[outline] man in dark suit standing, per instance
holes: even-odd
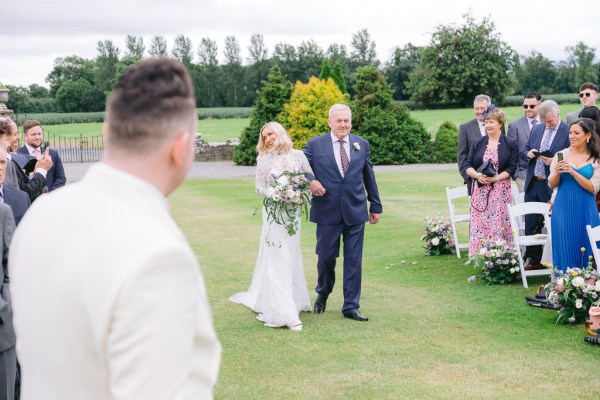
[[[13,317],[12,306],[10,297],[8,267],[8,256],[10,244],[15,227],[13,216],[9,206],[0,202],[0,254],[2,266],[0,270],[0,398],[5,399],[14,399],[15,386],[17,367],[16,349],[15,351],[16,339],[13,324]]]
[[[304,152],[315,174],[307,176],[311,180],[310,187],[313,197],[310,214],[310,221],[317,223],[316,236],[317,236],[316,253],[318,257],[318,280],[316,291],[318,295],[314,305],[314,313],[321,313],[325,311],[327,299],[334,287],[336,258],[339,256],[340,238],[343,237],[344,266],[343,271],[343,285],[344,301],[342,312],[345,317],[359,321],[365,321],[369,319],[359,311],[362,273],[362,254],[365,222],[376,224],[379,220],[382,209],[374,172],[370,159],[370,147],[368,141],[350,133],[352,125],[350,108],[342,104],[334,104],[329,111],[328,125],[332,129],[327,133],[309,140],[306,145]],[[367,212],[367,199],[371,205]]]
[[[486,135],[485,127],[485,123],[483,115],[491,103],[490,97],[484,94],[480,94],[474,98],[474,109],[475,119],[460,125],[459,130],[458,143],[457,160],[459,171],[464,180],[464,183],[467,183],[470,191],[470,177],[466,174],[467,164],[467,160],[472,143],[476,140]]]
[[[26,142],[24,146],[18,148],[16,153],[29,155],[38,159],[41,158],[46,149],[42,148],[43,142],[43,131],[40,122],[36,120],[27,120],[23,125],[23,135]],[[66,182],[66,178],[61,159],[57,151],[50,148],[48,153],[52,160],[53,164],[46,176],[47,182],[46,191],[51,191],[57,188],[64,186]]]
[[[530,92],[525,95],[523,102],[524,116],[512,122],[508,126],[508,137],[513,138],[517,143],[519,152],[523,151],[529,140],[531,129],[536,125],[540,123],[539,112],[539,107],[541,103],[541,94],[537,92]],[[519,164],[516,172],[513,177],[515,180],[520,192],[524,192],[524,186],[526,173],[528,162],[522,159],[519,159]]]
[[[591,106],[595,106],[596,101],[598,97],[598,88],[595,84],[590,82],[586,82],[581,85],[579,91],[579,95],[582,108],[574,111],[567,114],[566,119],[567,124],[569,125],[576,120],[579,119],[579,114],[583,109]]]
[[[552,192],[547,180],[550,173],[549,168],[555,154],[569,146],[569,126],[561,120],[560,113],[557,103],[551,100],[546,100],[540,105],[539,114],[542,123],[533,127],[528,143],[520,154],[520,158],[528,163],[525,184],[525,202],[549,202]],[[530,262],[525,266],[525,270],[540,269],[544,268],[540,263],[542,252],[542,246],[529,246],[526,251]],[[526,215],[525,222],[525,235],[534,235],[539,216],[535,215]],[[544,156],[540,154],[548,151],[553,155]]]

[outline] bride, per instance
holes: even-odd
[[[302,254],[300,246],[300,228],[290,235],[286,227],[267,218],[267,212],[263,206],[263,223],[257,260],[250,287],[247,292],[238,293],[230,297],[231,302],[243,304],[260,314],[256,317],[268,327],[281,327],[286,326],[293,331],[302,331],[302,323],[299,318],[299,312],[312,310],[304,274]],[[278,122],[268,122],[261,128],[257,148],[256,190],[261,197],[266,195],[269,178],[278,177],[284,171],[297,171],[313,173],[303,151],[292,149],[292,142],[284,128]],[[300,219],[297,214],[295,221],[299,225]]]

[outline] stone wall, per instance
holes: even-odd
[[[229,140],[225,143],[214,143],[210,144],[203,140],[198,133],[195,144],[196,146],[196,154],[195,161],[226,161],[233,160],[233,150],[239,141],[234,139]]]

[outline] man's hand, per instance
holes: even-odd
[[[313,196],[321,196],[325,195],[326,191],[326,190],[319,181],[315,179],[310,182],[310,184],[309,188]]]
[[[35,169],[40,168],[44,169],[44,170],[48,171],[52,168],[53,164],[51,157],[49,154],[49,148],[47,148],[44,152],[43,154],[36,164]]]
[[[552,162],[553,158],[549,157],[542,156],[540,155],[539,157],[543,162],[545,165],[550,166]]]
[[[372,224],[376,224],[378,223],[380,218],[380,214],[378,213],[370,213],[369,216],[369,223]]]
[[[532,159],[536,157],[536,154],[535,156],[534,152],[538,152],[538,150],[536,149],[531,149],[527,154],[527,158],[530,159]]]

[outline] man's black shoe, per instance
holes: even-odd
[[[326,296],[318,295],[316,301],[315,299],[314,308],[314,313],[321,313],[325,312],[326,307],[327,297]]]
[[[342,315],[344,315],[344,317],[352,319],[358,321],[368,321],[368,319],[366,316],[362,315],[358,309],[356,309],[348,311]]]

